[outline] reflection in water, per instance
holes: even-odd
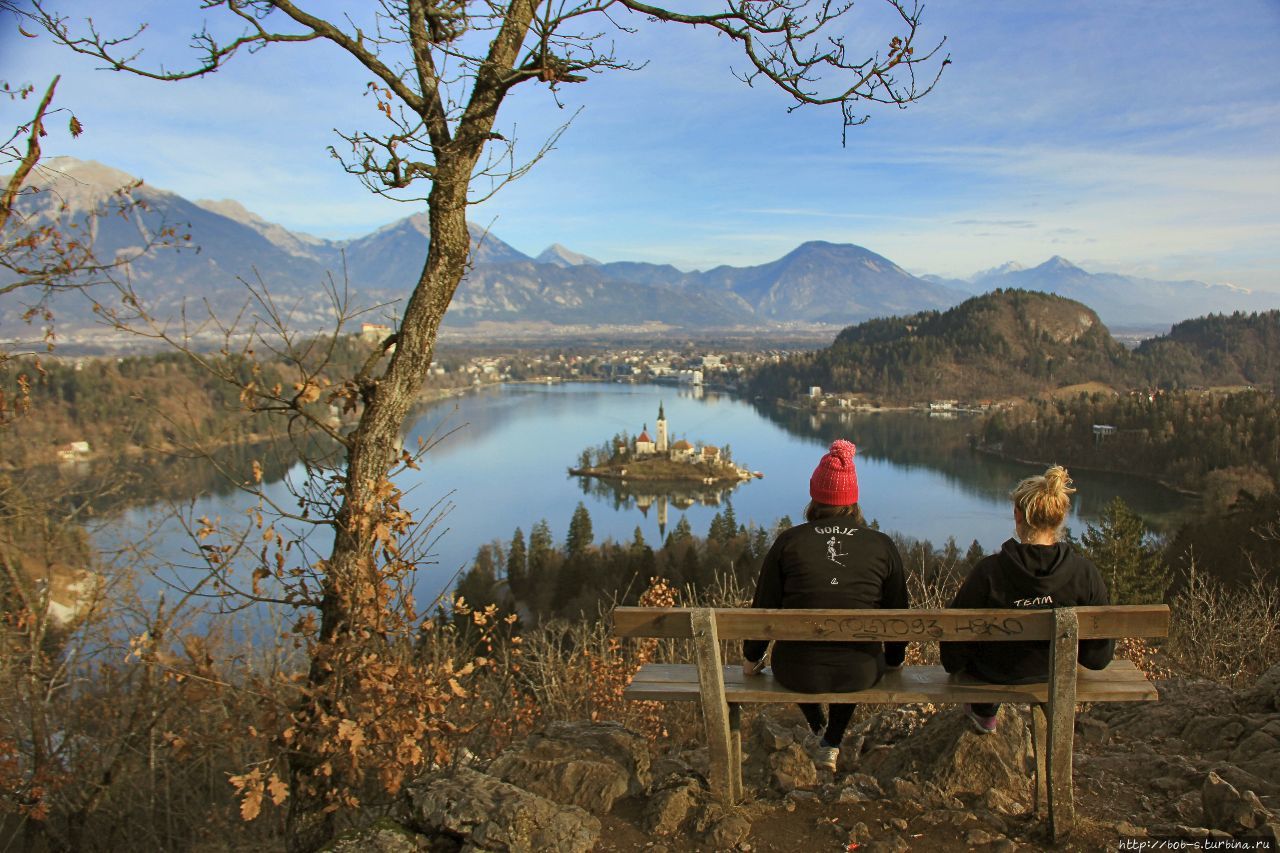
[[[583,493],[609,503],[615,511],[623,511],[634,507],[647,519],[653,509],[660,537],[665,537],[670,509],[686,510],[694,506],[717,507],[727,503],[732,492],[747,480],[711,485],[686,481],[667,481],[657,480],[631,481],[608,478],[578,477],[579,485]]]
[[[406,432],[405,444],[413,448],[420,438],[431,446],[419,471],[406,471],[397,481],[414,516],[422,520],[439,501],[453,508],[433,532],[440,535],[417,576],[417,598],[430,601],[485,543],[508,540],[518,526],[526,537],[534,523],[545,518],[557,540],[563,537],[574,509],[581,500],[591,512],[596,540],[628,541],[638,524],[649,539],[662,536],[683,518],[701,536],[729,496],[727,490],[680,483],[668,491],[646,483],[586,482],[567,474],[583,447],[597,445],[601,438],[651,420],[661,400],[676,431],[671,440],[712,435],[766,477],[731,492],[736,520],[770,529],[782,516],[799,517],[808,498],[808,476],[831,440],[846,436],[858,445],[858,474],[864,512],[884,528],[940,545],[952,536],[963,546],[976,539],[990,553],[1013,532],[1008,492],[1019,479],[1044,469],[989,457],[968,449],[972,419],[941,420],[910,412],[824,416],[749,402],[707,390],[700,400],[684,389],[639,385],[571,384],[548,386],[520,385],[489,389],[427,405]],[[195,500],[196,515],[242,517],[249,500],[210,467],[184,460],[144,466],[131,494],[103,499],[101,512],[146,504],[123,514],[112,536],[129,536],[129,524],[144,525],[165,515],[166,499]],[[1069,522],[1078,533],[1117,494],[1148,520],[1165,523],[1192,505],[1185,497],[1134,478],[1077,471],[1077,512]],[[307,475],[288,447],[228,449],[221,465],[242,481],[255,458],[263,464],[268,495],[288,506],[291,483],[305,482]],[[166,551],[176,554],[190,545],[176,532]],[[312,543],[323,554],[325,530]]]
[[[1027,464],[972,450],[970,439],[979,422],[978,416],[964,415],[942,418],[915,411],[888,411],[877,413],[843,412],[818,415],[808,412],[756,401],[752,404],[757,414],[779,425],[792,435],[818,438],[825,442],[848,437],[857,444],[859,458],[884,460],[905,471],[918,469],[934,473],[961,490],[984,499],[1004,501],[1015,484],[1023,478],[1038,473],[1058,460],[1045,460],[1043,464]],[[1079,491],[1073,500],[1076,516],[1087,521],[1097,518],[1114,497],[1119,496],[1157,529],[1170,531],[1188,518],[1189,498],[1159,484],[1130,475],[1075,469],[1071,472]]]

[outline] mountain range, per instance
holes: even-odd
[[[634,262],[603,263],[555,243],[534,258],[472,224],[473,265],[454,298],[445,324],[460,329],[480,323],[518,326],[637,326],[659,324],[684,329],[840,327],[872,318],[951,308],[978,292],[1014,288],[1055,293],[1090,305],[1106,324],[1162,326],[1210,312],[1259,310],[1280,305],[1280,295],[1192,281],[1158,281],[1084,270],[1057,256],[1030,270],[1008,263],[963,280],[913,275],[894,262],[858,245],[808,241],[779,259],[761,265],[686,272],[669,265]],[[154,316],[167,320],[203,301],[218,316],[231,316],[246,303],[245,281],[264,285],[294,327],[308,329],[328,326],[342,297],[357,309],[380,306],[363,318],[380,321],[393,316],[419,275],[429,242],[426,213],[415,214],[353,239],[338,242],[295,232],[252,213],[235,200],[195,201],[143,184],[132,195],[142,203],[126,216],[85,216],[133,177],[97,163],[55,157],[34,184],[44,191],[28,195],[25,210],[36,222],[56,219],[88,221],[99,257],[112,257],[140,243],[140,236],[169,226],[190,237],[189,248],[157,251],[130,265],[131,284]],[[87,305],[68,299],[54,305],[62,336],[92,327],[96,320]],[[21,334],[16,311],[6,311],[0,322],[0,334]],[[315,298],[327,283],[336,300]]]

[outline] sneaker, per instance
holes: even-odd
[[[980,734],[988,735],[993,734],[997,731],[997,716],[984,716],[980,715],[975,712],[972,704],[963,704],[964,713],[970,722],[973,729]]]
[[[837,764],[840,751],[838,747],[831,747],[823,745],[818,748],[815,760],[815,767],[828,770],[834,773],[837,768]]]

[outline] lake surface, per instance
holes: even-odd
[[[730,501],[739,522],[772,528],[783,515],[800,521],[807,500],[809,475],[832,439],[849,438],[859,447],[856,459],[862,509],[884,529],[941,545],[952,536],[963,550],[975,539],[990,552],[1013,533],[1008,493],[1019,479],[1044,470],[970,451],[967,436],[977,422],[965,417],[939,418],[916,412],[815,415],[683,386],[580,383],[576,384],[494,386],[425,406],[406,434],[406,446],[437,437],[420,468],[397,480],[419,520],[438,502],[448,511],[433,533],[432,563],[420,570],[415,589],[419,602],[432,600],[487,542],[509,540],[517,526],[527,535],[535,522],[545,518],[558,542],[564,539],[571,514],[580,500],[590,511],[596,540],[631,538],[636,527],[654,545],[685,516],[695,533],[704,536],[714,515]],[[584,448],[598,446],[624,431],[635,437],[646,424],[652,436],[660,402],[664,406],[671,438],[730,447],[735,462],[765,475],[720,496],[690,494],[666,500],[664,525],[660,499],[567,475]],[[1117,494],[1158,529],[1168,527],[1193,510],[1193,501],[1158,485],[1126,476],[1074,471],[1078,492],[1069,525],[1078,535]],[[132,536],[169,510],[166,503],[129,510],[97,537],[104,545]],[[189,495],[193,517],[241,518],[248,499],[237,493],[213,494]],[[153,539],[156,554],[163,560],[189,564],[190,542],[171,521]],[[273,499],[289,502],[285,479],[278,479],[267,487]],[[296,481],[305,475],[298,465],[287,475]]]

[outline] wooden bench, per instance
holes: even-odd
[[[692,701],[700,702],[710,751],[710,782],[713,794],[729,804],[742,798],[740,710],[744,703],[840,702],[887,704],[996,702],[1030,704],[1036,769],[1035,814],[1047,814],[1054,839],[1069,833],[1074,822],[1072,755],[1076,702],[1155,701],[1158,691],[1130,661],[1118,660],[1099,672],[1077,666],[1078,640],[1166,637],[1170,612],[1165,604],[1029,610],[990,609],[906,610],[801,610],[617,607],[613,615],[613,632],[618,637],[684,638],[693,640],[694,664],[648,664],[641,668],[625,690],[624,697],[637,700]],[[1045,682],[1021,685],[998,685],[947,673],[939,666],[909,666],[887,673],[875,687],[853,693],[803,694],[784,688],[768,674],[744,676],[740,666],[724,666],[719,643],[746,639],[826,641],[1042,641],[1050,643],[1050,674]]]

